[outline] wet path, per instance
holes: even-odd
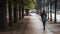
[[[33,15],[31,16],[30,17],[30,21],[27,25],[26,30],[25,28],[24,34],[53,34],[46,26],[46,28],[45,32],[43,29],[43,25],[39,16],[34,13],[30,15]]]

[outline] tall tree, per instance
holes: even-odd
[[[18,0],[19,8],[18,6],[19,10],[19,19],[22,19],[22,0]]]
[[[22,8],[19,3],[19,19],[22,19],[22,9],[20,8]]]
[[[50,0],[50,21],[52,21],[52,0]]]
[[[25,0],[19,0],[20,3],[19,3],[21,7],[21,11],[23,11],[21,13],[23,14],[19,14],[22,15],[22,18],[24,18],[24,7],[26,3],[25,4]]]
[[[31,4],[35,2],[32,2],[35,0],[19,0],[21,6],[22,12],[22,18],[24,18],[24,11],[26,6],[30,5],[29,9],[30,7],[31,9]],[[27,7],[27,9],[28,9],[28,8]]]
[[[2,31],[5,27],[7,22],[7,18],[6,20],[7,16],[6,5],[6,0],[0,0],[0,28]]]
[[[24,7],[26,10],[26,15],[29,15],[29,10],[36,8],[35,7],[35,5],[34,0],[30,0],[30,1],[26,3],[28,4]]]
[[[48,1],[47,6],[48,4],[48,20],[49,18],[49,0],[46,1]]]
[[[9,25],[12,26],[12,0],[10,0],[9,3]]]
[[[56,12],[57,4],[57,0],[55,0],[55,17],[54,21],[56,24]]]
[[[17,9],[18,5],[18,0],[14,0],[14,22],[15,24],[18,20],[18,7]]]

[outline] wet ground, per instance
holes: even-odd
[[[46,30],[44,32],[43,27],[43,25],[41,20],[39,16],[33,13],[34,14],[30,14],[33,16],[30,16],[30,23],[28,23],[26,28],[24,34],[53,34],[46,26]]]
[[[25,16],[21,21],[20,19],[18,23],[16,23],[18,24],[11,27],[7,28],[7,31],[0,31],[0,34],[60,34],[60,24],[54,23],[50,22],[52,21],[47,21],[46,24],[46,30],[44,32],[43,28],[43,24],[41,20],[41,17],[35,13],[30,13],[30,15],[29,16]]]

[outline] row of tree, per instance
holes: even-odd
[[[9,14],[9,23],[10,27],[13,23],[17,23],[17,21],[23,18],[24,18],[24,10],[26,10],[26,14],[28,15],[29,14],[29,10],[32,9],[34,9],[35,5],[34,0],[0,0],[0,27],[3,28],[5,27],[8,20],[7,21],[7,17]],[[8,15],[7,14],[8,11]],[[19,13],[19,14],[18,15],[18,13]],[[18,17],[19,17],[19,18],[18,19]]]
[[[48,3],[47,3],[48,6],[48,3],[50,4],[50,21],[52,21],[52,17],[53,15],[52,15],[52,10],[53,9],[52,6],[54,6],[55,9],[55,13],[54,14],[55,14],[54,21],[56,23],[56,18],[57,16],[56,16],[56,9],[57,9],[57,0],[52,1],[52,0],[48,0]],[[48,12],[48,19],[49,19],[49,12]],[[49,7],[48,7],[49,8]],[[49,10],[48,11],[49,11]]]

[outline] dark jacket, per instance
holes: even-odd
[[[46,14],[42,13],[41,12],[41,17],[43,22],[46,21],[47,21],[47,14],[45,13]]]

